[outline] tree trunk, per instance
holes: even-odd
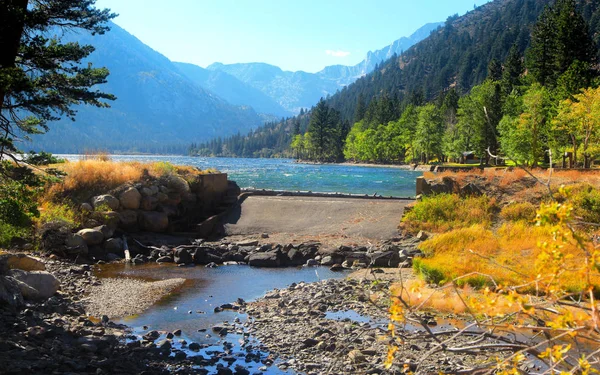
[[[11,68],[15,66],[16,59],[19,49],[22,35],[24,28],[26,9],[27,11],[28,0],[3,0],[0,6],[0,69]],[[7,94],[4,87],[0,87],[0,112],[4,107],[4,102]]]

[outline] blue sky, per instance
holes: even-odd
[[[353,65],[361,61],[369,50],[380,49],[403,36],[407,36],[426,23],[443,21],[449,16],[457,13],[461,15],[479,5],[485,4],[486,0],[302,0],[97,0],[97,7],[111,9],[120,15],[114,21],[146,44],[174,61],[193,63],[205,67],[214,62],[232,63],[245,62],[264,62],[278,66],[285,70],[315,72],[326,66],[336,64]]]

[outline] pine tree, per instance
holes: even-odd
[[[366,108],[365,99],[364,101],[364,96],[361,92],[358,97],[354,114],[354,122],[358,122],[362,120],[365,116]]]
[[[62,43],[57,37],[50,35],[57,27],[66,30],[86,30],[94,34],[104,34],[108,29],[106,23],[116,15],[107,10],[94,9],[95,0],[40,0],[36,1],[20,0],[2,0],[0,5],[0,160],[17,151],[15,141],[20,135],[37,134],[47,131],[47,121],[56,120],[63,116],[73,119],[76,113],[72,106],[76,104],[87,104],[99,107],[108,107],[107,103],[101,100],[114,100],[114,96],[90,88],[105,82],[109,72],[104,68],[94,68],[90,65],[83,66],[79,64],[95,50],[92,46],[73,43]]]

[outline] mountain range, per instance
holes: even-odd
[[[227,65],[216,63],[205,69],[196,65],[172,61],[143,43],[118,25],[111,23],[111,30],[104,35],[92,36],[86,33],[57,33],[61,40],[93,45],[95,50],[84,63],[107,67],[111,71],[107,83],[98,88],[117,97],[109,109],[78,105],[76,122],[64,119],[49,124],[50,131],[21,147],[25,149],[42,149],[52,152],[83,152],[94,150],[129,152],[183,153],[191,140],[202,142],[217,137],[223,137],[255,129],[265,122],[294,115],[302,108],[310,108],[322,97],[330,96],[371,71],[388,58],[403,51],[424,38],[441,24],[427,24],[412,35],[395,41],[383,49],[368,53],[366,59],[354,66],[330,66],[317,73],[289,72],[272,65],[262,63],[234,64]]]
[[[428,37],[430,33],[442,26],[444,23],[429,23],[420,28],[409,37],[402,37],[382,49],[368,52],[366,58],[358,64],[351,66],[337,65],[329,66],[316,73],[309,73],[301,71],[293,72],[283,70],[275,66],[263,63],[247,63],[229,64],[215,63],[208,66],[207,70],[218,72],[224,72],[259,90],[276,101],[287,111],[296,114],[303,108],[309,108],[316,104],[321,97],[326,97],[334,94],[359,78],[373,71],[378,65],[392,57],[400,54],[422,40]]]

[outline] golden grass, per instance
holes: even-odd
[[[467,283],[474,286],[492,285],[490,277],[498,284],[516,286],[534,282],[540,273],[545,277],[546,268],[538,269],[536,265],[543,250],[538,244],[543,243],[551,243],[554,239],[552,226],[531,226],[522,221],[520,222],[503,224],[496,233],[480,225],[457,229],[437,236],[422,243],[420,247],[427,257],[418,259],[414,262],[415,270],[429,280],[441,284],[462,276],[458,284]],[[563,265],[564,269],[557,282],[564,290],[579,291],[584,285],[584,279],[581,274],[583,253],[572,240],[563,246],[561,250],[565,256]],[[600,288],[600,272],[592,276],[594,285]],[[536,284],[530,284],[532,290]]]
[[[537,207],[533,204],[529,202],[516,202],[503,207],[500,213],[501,218],[506,221],[521,221],[521,220],[532,223],[536,216]]]
[[[212,170],[202,171],[196,168],[188,166],[179,166],[166,162],[143,163],[139,162],[116,162],[101,156],[96,155],[79,161],[66,163],[52,166],[66,173],[66,176],[62,182],[52,185],[46,192],[45,200],[52,200],[57,197],[66,197],[77,198],[85,194],[84,200],[95,194],[105,193],[127,183],[137,182],[147,178],[160,178],[167,175],[177,175],[191,182],[198,175],[216,172]]]

